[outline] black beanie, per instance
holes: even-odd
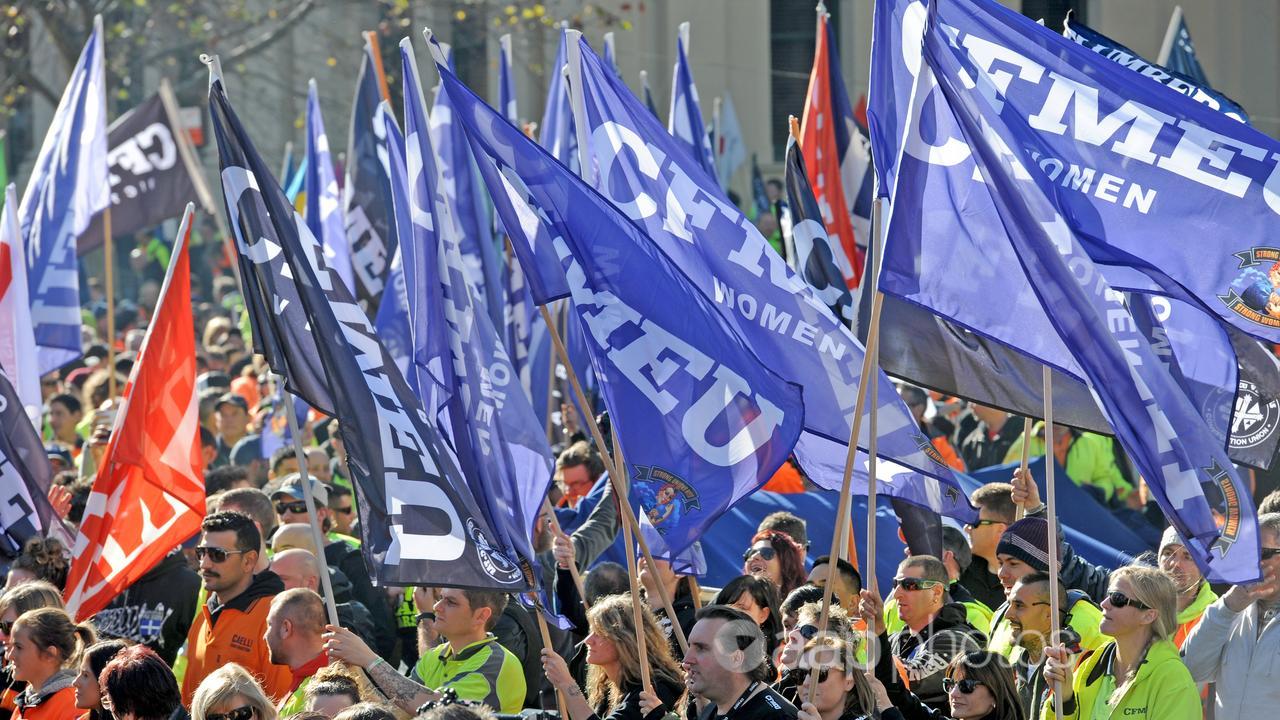
[[[997,546],[997,553],[1011,556],[1025,563],[1040,572],[1047,572],[1049,567],[1047,522],[1043,518],[1029,517],[1017,521],[1007,527]]]

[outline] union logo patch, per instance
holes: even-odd
[[[1217,297],[1233,312],[1251,321],[1267,327],[1280,328],[1280,248],[1261,246],[1233,254],[1240,260],[1239,272],[1226,293]]]

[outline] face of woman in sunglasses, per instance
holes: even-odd
[[[1133,587],[1127,578],[1112,579],[1108,594],[1099,605],[1103,611],[1103,618],[1099,627],[1104,634],[1114,637],[1119,637],[1142,631],[1154,621],[1156,612],[1139,607],[1140,603],[1135,596]]]
[[[798,693],[803,702],[812,702],[820,715],[824,717],[837,716],[842,712],[848,694],[854,688],[854,677],[837,664],[814,669],[803,669]],[[817,673],[818,679],[816,691],[812,699],[809,694],[810,676]]]
[[[11,637],[12,627],[18,616],[16,609],[11,607],[6,610],[0,617],[0,652],[3,652],[6,647],[12,642]]]
[[[743,569],[744,573],[769,580],[777,586],[781,585],[781,577],[780,564],[772,545],[766,540],[760,540],[747,551]]]
[[[966,682],[964,668],[957,668],[952,677],[952,683],[943,683],[950,687],[947,692],[952,716],[957,720],[970,720],[983,717],[992,711],[995,706],[994,696],[987,686],[976,683]]]
[[[212,707],[205,713],[205,717],[211,720],[259,720],[253,710],[248,699],[241,695],[237,694],[226,701]]]

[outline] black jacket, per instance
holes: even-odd
[[[991,608],[999,607],[1006,600],[1004,588],[997,575],[991,572],[985,558],[974,555],[970,564],[961,574],[956,583],[965,588],[975,599]]]
[[[962,438],[957,450],[968,472],[972,472],[987,467],[1002,464],[1010,448],[1023,432],[1023,418],[1011,415],[993,438],[989,436],[987,423],[980,422]]]
[[[876,677],[886,686],[892,700],[895,690],[900,693],[907,691],[895,666],[895,657],[910,684],[909,690],[920,698],[921,702],[945,713],[949,705],[942,684],[946,667],[955,657],[968,652],[980,650],[986,645],[986,636],[967,622],[966,608],[958,603],[950,603],[943,606],[933,621],[916,633],[905,627],[890,638],[881,635],[881,643],[888,643],[891,653],[881,653],[876,668]]]
[[[118,638],[147,645],[171,665],[184,642],[196,615],[200,584],[200,577],[187,566],[181,553],[176,551],[166,556],[153,568],[112,600],[110,604],[94,616],[92,621],[99,635],[104,638]]]
[[[383,657],[389,657],[394,653],[396,634],[396,622],[393,611],[385,593],[373,586],[368,568],[360,551],[344,541],[338,540],[327,544],[324,549],[325,560],[329,567],[339,569],[345,574],[351,585],[351,599],[365,605],[372,618],[375,643],[372,647]]]

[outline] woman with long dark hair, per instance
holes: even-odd
[[[743,574],[752,575],[769,580],[777,589],[779,597],[785,597],[794,589],[805,583],[806,577],[802,557],[802,549],[790,536],[778,531],[765,530],[757,533],[752,539],[751,544],[744,554]]]
[[[588,669],[585,696],[575,681],[564,659],[549,648],[542,650],[543,668],[549,681],[564,694],[571,720],[641,720],[646,714],[641,710],[642,677],[633,612],[635,602],[630,594],[609,596],[597,602],[588,612],[589,634],[586,639]],[[673,656],[669,644],[652,613],[642,605],[643,632],[651,681],[658,698],[667,709],[679,715],[685,691],[683,673]]]
[[[1002,655],[986,651],[975,651],[957,657],[948,665],[943,683],[950,707],[950,714],[945,714],[927,706],[901,684],[895,683],[888,689],[868,673],[868,681],[876,695],[882,720],[1026,720],[1026,715],[1016,690],[1013,669]]]
[[[742,575],[728,582],[717,595],[712,604],[733,606],[744,612],[757,622],[766,640],[767,651],[771,662],[782,639],[782,624],[777,591],[773,583],[768,580],[751,575]]]
[[[118,638],[95,643],[86,650],[80,664],[79,673],[73,682],[76,707],[85,711],[79,720],[112,720],[112,714],[103,708],[102,691],[99,681],[100,676],[107,663],[129,644]]]

